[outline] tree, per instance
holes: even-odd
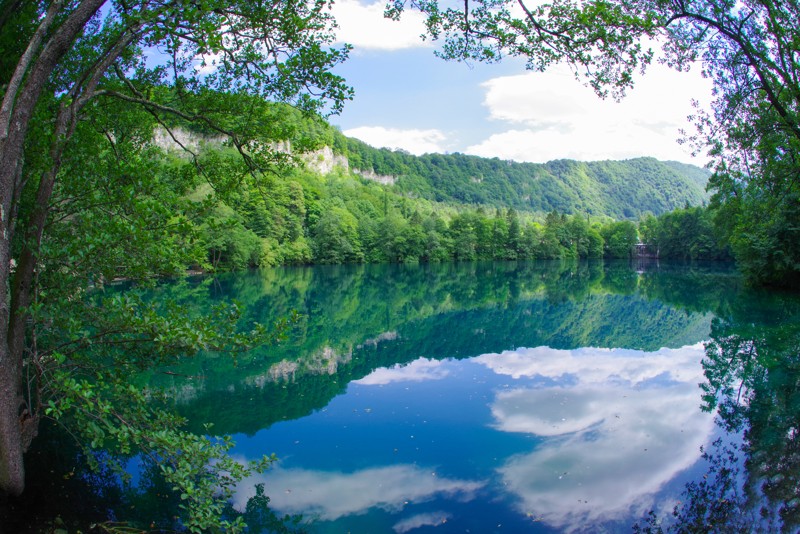
[[[343,263],[360,262],[363,258],[358,232],[358,222],[351,212],[340,206],[332,206],[322,214],[315,226],[313,232],[312,247],[314,260],[319,263],[339,264]]]
[[[639,232],[642,236],[642,240],[658,251],[659,255],[664,258],[716,260],[730,259],[729,250],[722,243],[716,233],[712,219],[712,212],[706,207],[688,207],[663,214],[656,218],[650,214],[639,223]]]
[[[630,221],[613,222],[607,225],[602,228],[602,235],[605,245],[605,253],[607,257],[616,258],[627,258],[631,256],[633,248],[637,241],[637,234],[636,225]]]
[[[387,16],[398,18],[406,8],[418,9],[427,16],[427,35],[444,41],[438,53],[444,59],[498,61],[507,56],[524,56],[530,69],[543,70],[554,63],[565,62],[601,96],[620,98],[633,86],[633,73],[644,70],[657,56],[650,43],[661,44],[658,60],[683,71],[698,63],[704,74],[713,81],[715,97],[710,114],[699,111],[692,117],[698,133],[687,137],[697,151],[705,150],[713,160],[713,175],[708,186],[715,192],[712,204],[718,214],[717,223],[727,231],[733,250],[746,274],[758,282],[800,282],[800,259],[797,206],[800,166],[800,70],[798,66],[800,3],[793,0],[777,3],[767,0],[736,2],[720,0],[589,0],[557,0],[542,4],[508,0],[466,0],[461,6],[449,8],[435,0],[393,0],[387,4]],[[778,214],[765,222],[754,215],[767,210]]]
[[[638,227],[638,232],[641,237],[642,242],[649,245],[657,247],[657,233],[659,224],[657,219],[653,214],[648,212],[640,219]]]
[[[452,257],[450,251],[452,247],[447,238],[448,229],[444,220],[434,213],[425,218],[422,223],[422,228],[424,233],[423,252],[421,257],[430,262],[448,261]]]
[[[516,259],[521,253],[522,231],[517,212],[512,208],[508,208],[506,215],[506,219],[508,226],[508,231],[507,240],[505,244],[507,259]]]
[[[74,297],[84,293],[87,280],[103,281],[116,269],[121,275],[142,278],[162,271],[155,259],[170,254],[183,261],[179,243],[159,242],[149,223],[166,230],[171,225],[167,200],[184,191],[168,191],[159,180],[142,172],[153,156],[145,157],[155,123],[170,132],[175,125],[200,125],[226,137],[248,165],[247,179],[258,180],[267,169],[287,159],[269,150],[261,131],[224,122],[232,96],[249,93],[256,98],[238,101],[255,109],[262,98],[289,102],[311,112],[336,112],[351,92],[329,69],[346,58],[348,49],[330,49],[332,25],[325,2],[198,0],[40,0],[36,1],[2,0],[0,4],[2,106],[0,115],[0,286],[8,289],[0,305],[0,493],[19,494],[24,488],[23,452],[34,437],[39,420],[45,415],[67,418],[68,406],[99,410],[122,417],[115,402],[143,402],[143,395],[123,395],[112,381],[93,385],[69,374],[80,355],[102,355],[101,344],[111,333],[147,343],[157,359],[223,344],[225,336],[214,339],[180,339],[183,328],[156,320],[146,327],[136,313],[148,308],[118,301],[105,317],[96,304]],[[124,240],[124,225],[136,239],[114,244],[125,253],[111,258],[97,253],[96,247],[113,236]],[[36,378],[23,389],[23,371],[29,364],[40,378],[53,366],[63,372],[45,388]],[[67,231],[72,220],[84,220],[82,228],[94,230],[95,241]],[[46,294],[41,285],[44,273],[57,273],[58,293]],[[198,160],[198,170],[217,188],[234,186],[222,176],[204,172]],[[139,121],[148,116],[149,131],[114,122],[134,116]],[[157,446],[155,440],[120,439],[120,444]],[[65,339],[58,339],[57,328],[71,322]],[[157,64],[148,63],[148,51],[161,51]],[[87,390],[108,396],[91,404]],[[201,334],[209,330],[194,318],[194,329]],[[110,360],[122,374],[128,362]],[[177,454],[182,444],[172,440],[159,450],[174,446]],[[59,263],[50,260],[78,258],[83,261]],[[81,316],[79,304],[95,311]],[[84,331],[83,341],[67,334]],[[79,217],[81,207],[95,208]],[[185,452],[196,449],[184,440]],[[128,170],[138,168],[140,181]],[[112,108],[116,116],[104,114]]]
[[[453,218],[450,222],[448,230],[448,236],[452,244],[452,256],[455,261],[468,261],[477,259],[477,252],[478,242],[476,234],[476,220],[477,216],[469,213],[462,213]]]

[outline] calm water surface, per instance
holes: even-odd
[[[483,532],[630,532],[632,528],[707,529],[709,524],[721,531],[795,531],[800,523],[800,438],[800,356],[800,301],[795,295],[747,290],[733,271],[717,266],[685,267],[657,264],[486,263],[431,266],[379,266],[282,269],[195,279],[164,285],[156,294],[208,306],[222,299],[239,299],[252,320],[270,322],[297,310],[303,317],[284,343],[239,357],[235,363],[227,356],[207,355],[178,368],[154,371],[141,380],[170,390],[195,431],[212,422],[214,432],[234,434],[237,457],[253,459],[273,452],[281,459],[272,470],[241,486],[233,506],[242,509],[262,483],[275,513],[301,516],[301,525],[310,532],[416,533]]]

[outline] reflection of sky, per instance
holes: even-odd
[[[520,385],[497,393],[491,408],[497,430],[527,433],[551,438],[532,451],[509,457],[499,469],[503,482],[517,497],[519,511],[533,514],[555,527],[571,530],[600,521],[618,519],[630,513],[641,514],[652,505],[652,496],[678,473],[694,464],[700,455],[699,449],[713,432],[713,417],[698,410],[698,384],[702,379],[702,345],[677,349],[662,349],[654,353],[603,349],[554,350],[544,347],[484,355],[474,360],[499,373],[519,379],[526,377],[570,378],[567,383],[535,388]]]
[[[319,532],[367,531],[404,533],[436,527],[436,532],[484,532],[502,523],[507,531],[581,530],[615,522],[629,526],[652,507],[660,508],[677,496],[671,493],[680,473],[696,463],[714,428],[711,415],[700,412],[698,383],[702,380],[702,344],[648,353],[634,350],[589,348],[558,350],[543,347],[489,354],[470,359],[436,361],[422,358],[406,365],[379,369],[351,384],[325,408],[306,417],[278,424],[237,445],[237,452],[249,457],[275,451],[282,464],[250,483],[264,482],[274,510],[318,519]],[[241,508],[253,491],[242,488],[235,502]]]
[[[365,513],[371,509],[378,508],[392,512],[399,512],[410,502],[418,503],[437,497],[448,497],[460,500],[471,500],[476,492],[485,483],[472,481],[452,479],[438,476],[435,471],[412,465],[396,465],[384,467],[365,469],[351,473],[277,468],[262,476],[247,481],[248,489],[239,491],[234,500],[234,507],[244,509],[248,498],[253,497],[255,484],[263,482],[270,497],[270,507],[282,513],[311,515],[324,520],[335,520],[345,516]],[[432,522],[432,517],[419,515],[397,524],[396,531],[403,532]],[[438,514],[435,523],[441,521],[447,515]]]
[[[510,376],[514,378],[540,376],[556,378],[572,375],[577,376],[582,384],[598,382],[603,383],[616,382],[639,383],[668,374],[672,380],[680,382],[693,381],[702,376],[701,360],[703,355],[703,348],[702,344],[675,349],[663,348],[653,353],[627,349],[582,348],[571,350],[560,350],[547,347],[523,348],[498,354],[487,354],[472,359],[486,366],[496,373]]]
[[[442,361],[420,358],[406,365],[398,365],[388,368],[385,367],[377,369],[362,379],[354,381],[351,383],[365,385],[383,385],[396,382],[439,380],[445,378],[448,374],[448,370],[444,367]]]
[[[418,514],[407,519],[402,520],[394,525],[393,530],[399,534],[403,534],[420,527],[429,526],[437,526],[446,522],[450,515],[444,512],[432,513]]]

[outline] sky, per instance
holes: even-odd
[[[434,56],[435,44],[421,39],[422,21],[417,13],[407,13],[399,23],[383,19],[384,1],[338,0],[332,11],[339,25],[338,40],[354,45],[349,59],[335,70],[354,88],[355,96],[340,115],[328,119],[348,136],[358,138],[373,146],[405,150],[414,154],[458,152],[471,155],[540,163],[563,158],[585,161],[616,160],[646,156],[703,165],[706,160],[692,157],[688,148],[677,143],[682,128],[693,132],[687,116],[692,113],[691,100],[710,101],[710,83],[701,77],[698,68],[684,74],[654,64],[621,102],[599,98],[564,66],[557,66],[544,73],[526,71],[520,60],[507,60],[493,65],[446,62]]]

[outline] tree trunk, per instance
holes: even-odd
[[[12,495],[19,495],[24,487],[24,475],[22,439],[22,426],[20,418],[20,409],[22,405],[21,376],[21,368],[15,364],[16,359],[9,354],[7,342],[0,342],[0,396],[0,487],[6,493]]]
[[[16,222],[11,218],[12,206],[23,157],[23,149],[30,121],[41,93],[54,69],[90,19],[106,0],[83,0],[52,33],[42,47],[39,55],[29,66],[24,83],[19,91],[7,92],[3,102],[3,111],[9,113],[9,121],[3,120],[0,130],[0,287],[5,292],[0,302],[0,493],[15,495],[21,493],[24,487],[23,453],[35,431],[35,420],[28,411],[22,395],[22,342],[8,330],[17,306],[8,293],[10,285],[11,250],[10,235]]]

